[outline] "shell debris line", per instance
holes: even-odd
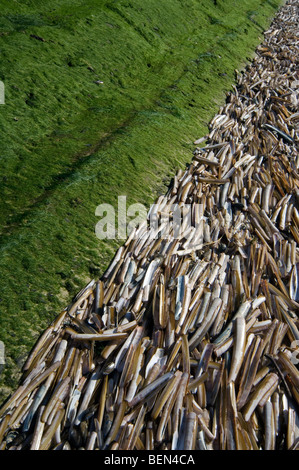
[[[288,1],[279,10],[250,64],[241,72],[237,72],[237,80],[224,105],[210,123],[209,135],[197,140],[193,160],[175,175],[166,195],[159,197],[147,216],[155,215],[159,223],[154,227],[143,224],[136,228],[120,248],[101,279],[91,281],[43,333],[27,358],[19,386],[0,409],[0,448],[16,450],[92,449],[107,450],[244,450],[299,449],[299,323],[298,318],[299,296],[298,130],[299,116],[298,25],[299,1]],[[178,233],[174,215],[188,205],[191,215]],[[163,217],[166,213],[171,223],[169,227]]]

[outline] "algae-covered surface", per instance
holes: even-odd
[[[250,59],[281,2],[277,0],[105,0],[84,1],[78,0],[28,0],[22,1],[1,0],[0,19],[0,79],[5,88],[5,103],[0,105],[0,327],[0,341],[4,342],[6,362],[0,377],[0,403],[4,400],[16,386],[24,360],[39,335],[89,280],[101,276],[122,240],[101,240],[96,237],[95,228],[98,218],[94,212],[99,204],[110,203],[117,209],[117,196],[126,195],[128,205],[137,202],[149,206],[159,194],[163,194],[174,172],[192,160],[193,140],[207,134],[209,121],[223,102],[235,79],[235,69],[241,69]]]

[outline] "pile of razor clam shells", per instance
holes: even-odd
[[[298,33],[299,1],[288,1],[280,9],[250,65],[243,72],[237,72],[237,81],[225,104],[210,123],[209,135],[199,140],[191,164],[176,174],[166,195],[159,197],[148,213],[148,219],[157,223],[142,223],[133,230],[100,280],[90,282],[44,332],[27,358],[19,386],[0,409],[0,449],[170,450],[299,449],[299,291],[298,134],[299,112]],[[190,217],[174,217],[188,208]]]

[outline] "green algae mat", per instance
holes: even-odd
[[[225,100],[225,93],[234,85],[235,69],[240,70],[250,59],[265,30],[282,2],[278,0],[164,0],[22,1],[1,0],[0,19],[0,77],[3,93],[0,110],[0,341],[5,353],[5,363],[0,376],[0,402],[6,399],[16,385],[27,354],[43,330],[89,280],[101,276],[122,240],[101,240],[94,234],[97,222],[96,207],[104,202],[117,207],[118,196],[126,195],[128,204],[140,203],[148,207],[166,188],[176,170],[191,161],[194,140],[208,133],[208,122]]]

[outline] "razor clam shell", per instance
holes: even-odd
[[[209,134],[197,140],[193,160],[177,172],[165,195],[160,195],[149,210],[146,221],[134,228],[123,245],[119,247],[101,279],[89,282],[43,333],[28,356],[19,385],[0,410],[0,449],[192,450],[197,449],[225,450],[294,449],[299,448],[299,384],[297,359],[299,334],[299,288],[298,141],[298,73],[295,60],[298,56],[298,0],[286,1],[278,11],[254,57],[242,72],[236,71],[236,80],[224,103],[209,124]],[[176,217],[183,214],[187,204],[190,212],[180,226]]]

